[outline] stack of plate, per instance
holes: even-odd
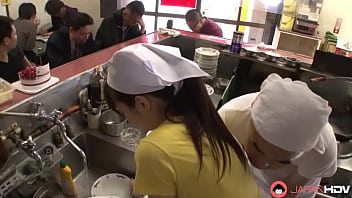
[[[220,53],[218,50],[211,48],[200,47],[200,48],[195,49],[194,61],[199,65],[201,69],[213,77],[217,76],[216,75],[217,68],[218,64],[218,61]]]

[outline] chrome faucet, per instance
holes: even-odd
[[[84,170],[87,170],[87,160],[86,155],[82,149],[71,140],[68,136],[66,132],[66,127],[64,122],[60,120],[60,115],[63,113],[60,111],[55,109],[49,114],[48,114],[41,108],[42,104],[43,103],[37,102],[32,102],[33,106],[35,110],[33,113],[8,112],[0,112],[0,116],[10,116],[29,117],[34,118],[40,120],[45,120],[53,122],[58,128],[65,140],[78,151],[83,159],[83,162]],[[45,164],[41,157],[35,150],[35,144],[30,136],[26,141],[21,141],[19,145],[19,148],[27,153],[31,158],[35,159],[39,162],[40,160],[41,170],[42,170]]]
[[[35,143],[32,139],[32,138],[30,135],[27,140],[19,142],[17,147],[21,150],[25,152],[28,156],[34,159],[37,163],[39,167],[37,174],[31,175],[30,179],[31,178],[34,178],[41,174],[43,170],[45,165],[45,161],[43,159],[38,153],[35,149],[36,144]],[[30,180],[29,177],[28,180]]]

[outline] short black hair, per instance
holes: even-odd
[[[4,16],[0,16],[0,43],[1,45],[6,37],[12,38],[11,37],[11,36],[13,29],[12,31],[13,20],[11,18]]]
[[[68,22],[68,26],[73,28],[75,31],[79,29],[88,25],[93,25],[94,23],[94,21],[92,17],[86,13],[80,12],[78,12],[72,16],[69,20]]]
[[[144,4],[140,1],[133,1],[127,5],[126,8],[130,10],[133,13],[139,16],[143,16],[145,11]]]
[[[60,12],[61,8],[65,6],[65,5],[62,1],[58,0],[50,0],[46,3],[45,7],[45,11],[50,15],[58,15]]]
[[[36,8],[34,4],[30,3],[22,3],[19,7],[18,12],[19,18],[26,19],[30,19],[31,17],[36,15]]]
[[[185,16],[186,21],[200,21],[198,20],[202,19],[202,15],[199,11],[195,9],[192,9],[188,11],[187,12]]]

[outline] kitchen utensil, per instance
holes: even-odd
[[[261,61],[265,61],[267,57],[265,53],[263,52],[258,52],[256,56],[257,59]]]
[[[99,124],[101,115],[101,111],[95,112],[94,109],[97,109],[93,107],[93,111],[88,112],[87,116],[87,120],[88,126],[90,129],[99,129]]]
[[[45,184],[38,188],[38,189],[33,196],[33,198],[45,198],[49,197],[56,198],[63,198],[65,197],[63,193],[60,191],[58,186],[54,185]]]
[[[120,136],[120,134],[122,131],[126,126],[126,118],[120,115],[114,111],[110,109],[103,112],[101,118],[101,124],[103,133],[107,135],[114,136]]]
[[[279,57],[280,59],[281,55],[270,51],[267,52],[266,53],[265,51],[266,57],[267,55],[266,60],[272,62],[276,62],[278,59]]]
[[[136,147],[138,144],[142,134],[141,131],[136,128],[130,127],[123,129],[121,133],[120,134],[122,142],[124,142],[128,144],[133,147]]]
[[[200,48],[195,49],[194,60],[204,72],[208,73],[210,76],[215,77],[216,75],[217,68],[218,64],[218,61],[220,54],[219,50],[218,50],[211,48],[200,47]]]
[[[225,90],[230,80],[229,79],[221,78],[216,78],[214,81],[214,87],[220,90],[221,91]]]
[[[256,56],[258,52],[257,48],[255,47],[246,47],[245,50],[246,56],[252,57],[256,57]]]
[[[112,173],[103,176],[97,179],[93,184],[91,188],[91,196],[95,197],[98,196],[108,196],[106,197],[112,196],[116,196],[120,198],[128,198],[130,197],[132,192],[130,182],[131,184],[131,179],[128,177],[122,174],[116,173]]]
[[[338,156],[336,156],[340,159],[346,159],[352,157],[352,141],[343,142],[339,142],[338,140],[337,144],[338,152]]]
[[[209,86],[211,85],[205,84],[206,89],[209,96],[214,94],[214,90],[213,87]]]
[[[292,67],[296,68],[300,66],[300,63],[301,61],[295,58],[287,57],[286,56],[287,64],[286,65],[290,67]]]

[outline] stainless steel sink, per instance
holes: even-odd
[[[339,167],[336,172],[332,177],[322,179],[321,184],[323,186],[325,185],[329,187],[331,186],[340,185],[344,185],[346,186],[351,185],[351,187],[349,187],[352,188],[352,175],[352,171],[347,169],[341,168]],[[352,198],[352,189],[351,189],[349,190],[349,193],[347,194],[341,194],[343,193],[337,194],[328,194],[324,196],[325,195],[321,194],[318,196],[316,197],[328,197],[347,198]],[[349,160],[351,164],[352,161],[350,160]]]
[[[74,142],[84,150],[87,156],[88,168],[87,172],[83,170],[83,161],[80,155],[73,147],[68,144],[59,151],[64,155],[63,160],[72,168],[72,175],[74,178],[78,193],[78,197],[85,197],[90,196],[90,189],[95,180],[101,176],[110,173],[119,173],[124,174],[130,177],[134,177],[135,171],[135,165],[133,157],[134,152],[134,148],[124,144],[119,137],[112,137],[106,136],[96,131],[91,131],[82,133],[74,138]]]

